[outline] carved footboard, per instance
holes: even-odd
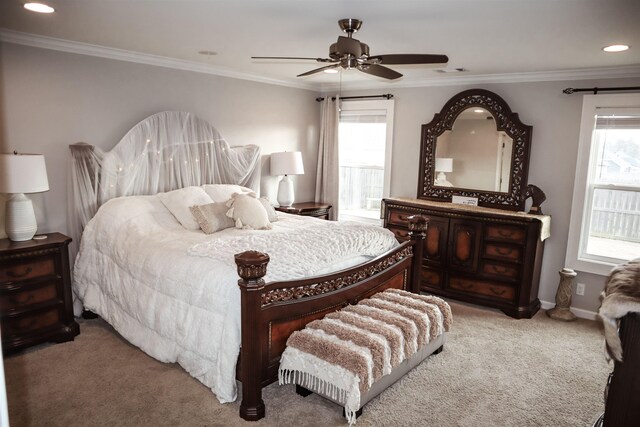
[[[265,407],[262,398],[262,388],[276,380],[280,357],[285,348],[288,337],[295,331],[302,329],[308,323],[349,304],[353,304],[387,288],[397,288],[419,293],[422,252],[428,219],[420,216],[409,217],[411,240],[372,260],[352,268],[328,275],[296,281],[265,283],[263,278],[266,274],[269,256],[263,253],[252,251],[237,254],[235,258],[240,278],[238,283],[241,291],[242,343],[238,367],[238,377],[242,384],[242,400],[239,415],[246,420],[257,420],[265,417]]]

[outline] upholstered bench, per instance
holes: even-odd
[[[293,333],[289,338],[280,362],[279,384],[296,384],[296,391],[304,396],[314,392],[344,407],[348,424],[353,424],[364,405],[391,385],[433,353],[440,353],[453,319],[449,305],[439,297],[420,295],[396,289],[389,289],[310,323],[303,330]]]

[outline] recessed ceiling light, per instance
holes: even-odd
[[[333,68],[329,69],[325,69],[324,72],[327,73],[332,74],[340,72],[337,70],[339,69]]]
[[[202,50],[197,52],[201,55],[209,56],[213,56],[217,55],[217,52],[208,50]]]
[[[629,45],[618,44],[614,44],[616,45],[610,45],[603,48],[602,50],[606,52],[620,52],[625,51],[629,49]]]
[[[41,13],[45,13],[47,14],[52,13],[56,10],[54,8],[42,3],[33,2],[29,2],[24,4],[24,8],[31,11]]]

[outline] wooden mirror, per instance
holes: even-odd
[[[479,206],[521,211],[524,207],[527,184],[532,127],[524,124],[520,121],[517,113],[513,113],[506,102],[495,93],[481,89],[472,89],[460,93],[449,100],[440,112],[436,114],[431,122],[422,126],[420,168],[417,198],[450,202],[454,195],[477,198]]]

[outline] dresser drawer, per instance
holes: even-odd
[[[509,242],[518,243],[524,243],[526,238],[526,230],[522,228],[512,226],[508,226],[497,224],[486,225],[485,232],[485,239],[490,240]]]
[[[387,228],[394,233],[394,234],[399,241],[402,242],[409,240],[410,240],[409,234],[409,230],[403,228],[397,227],[388,226]]]
[[[391,224],[398,225],[408,227],[408,217],[416,214],[407,212],[392,210],[389,212],[388,223]]]
[[[17,317],[5,318],[2,323],[2,336],[8,336],[22,335],[35,332],[39,330],[43,330],[61,323],[60,315],[58,306],[53,307],[45,310],[42,310]]]
[[[449,282],[449,288],[468,293],[478,294],[496,299],[508,300],[510,301],[514,299],[515,295],[515,289],[507,285],[503,285],[455,277],[450,277]]]
[[[484,257],[504,260],[514,262],[520,262],[522,253],[522,248],[518,246],[506,245],[495,243],[486,243],[484,247],[483,253]]]
[[[57,288],[55,282],[48,282],[44,284],[35,286],[25,286],[19,290],[0,294],[0,312],[6,312],[11,309],[15,310],[30,306],[31,305],[49,301],[53,301],[57,299]]]
[[[0,267],[0,283],[5,282],[12,282],[46,276],[55,274],[55,263],[54,258],[50,257],[45,258],[19,260],[8,265],[4,265]]]
[[[481,273],[486,276],[490,276],[507,280],[513,281],[517,281],[519,277],[519,266],[515,265],[503,264],[490,261],[483,261],[481,265]]]

